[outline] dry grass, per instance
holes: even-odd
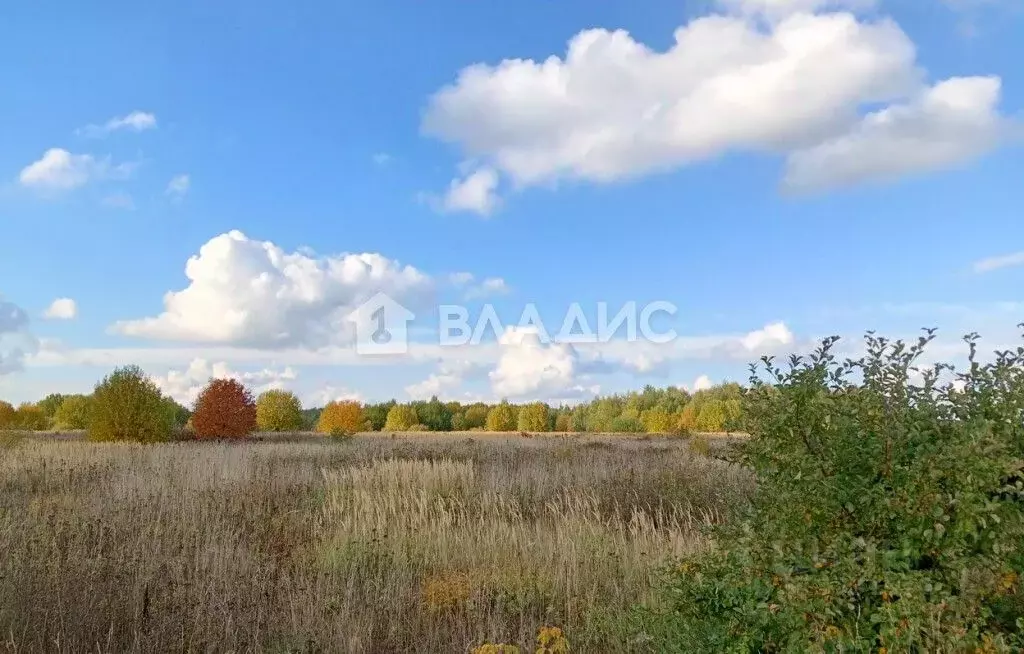
[[[466,652],[484,641],[530,644],[543,624],[561,624],[576,652],[626,651],[630,636],[611,618],[648,599],[652,570],[668,557],[704,546],[698,527],[722,519],[750,494],[751,480],[744,471],[689,453],[686,441],[496,437],[466,439],[417,435],[406,438],[359,437],[343,445],[321,440],[235,444],[183,443],[154,446],[94,444],[72,440],[29,439],[0,443],[0,650],[60,652],[269,651],[282,652]]]

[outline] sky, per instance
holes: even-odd
[[[290,388],[310,407],[338,399],[540,400],[569,403],[650,384],[699,388],[726,380],[744,381],[758,357],[807,351],[824,336],[840,335],[840,352],[855,356],[868,329],[896,338],[916,338],[923,326],[940,329],[928,359],[962,361],[964,333],[981,332],[983,349],[1017,347],[1024,315],[1024,156],[1024,69],[1024,7],[1022,0],[722,0],[597,3],[587,1],[288,3],[253,0],[85,3],[43,0],[0,8],[0,399],[34,402],[49,393],[87,392],[117,365],[139,364],[165,392],[188,404],[211,377],[238,377],[255,390]],[[382,293],[413,312],[405,354],[366,356],[353,312]],[[610,315],[670,305],[653,320],[664,343],[621,329],[590,342],[567,342],[555,334],[572,310],[597,331],[602,305]],[[443,344],[440,311],[461,305],[472,329],[491,309],[498,322],[469,345]]]

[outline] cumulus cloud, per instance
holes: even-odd
[[[134,111],[124,116],[115,117],[100,125],[92,124],[78,130],[79,135],[95,138],[103,137],[113,132],[122,130],[138,132],[157,128],[156,116],[151,113],[140,111]]]
[[[403,303],[413,303],[432,288],[432,280],[414,267],[400,264],[378,253],[345,254],[321,257],[309,252],[288,252],[271,242],[254,240],[237,230],[214,237],[187,261],[185,272],[190,284],[182,290],[168,292],[164,298],[164,311],[157,316],[119,322],[111,327],[114,332],[126,335],[159,339],[269,348],[281,348],[293,346],[318,347],[343,341],[352,332],[347,317],[355,308],[380,291]]]
[[[497,396],[521,399],[546,397],[569,398],[590,392],[590,388],[583,386],[578,378],[580,371],[579,355],[570,343],[543,343],[535,326],[507,327],[499,341],[500,355],[496,367],[489,374],[492,390]]]
[[[364,402],[364,398],[362,394],[344,387],[339,387],[328,385],[313,392],[303,398],[303,406],[308,407],[322,407],[331,402],[338,402],[349,401]]]
[[[76,189],[94,181],[109,179],[125,179],[131,176],[138,164],[130,163],[112,164],[109,158],[98,159],[88,154],[74,154],[61,148],[51,148],[45,152],[41,158],[25,167],[20,173],[19,182],[25,187],[48,191],[64,191]]]
[[[973,269],[975,273],[985,273],[1004,268],[1011,267],[1024,266],[1024,251],[1014,253],[990,257],[976,261],[973,265]]]
[[[0,376],[19,371],[23,368],[25,359],[38,349],[38,342],[28,331],[29,319],[27,313],[18,306],[0,297]]]
[[[1004,135],[1012,133],[1008,122],[998,112],[1001,82],[997,77],[951,78],[928,89],[908,103],[894,105],[865,116],[859,124],[846,133],[806,149],[796,151],[788,157],[784,185],[794,191],[835,187],[854,183],[889,179],[903,175],[939,170],[970,161],[993,149]]]
[[[928,87],[911,39],[890,19],[865,19],[850,11],[828,11],[861,3],[814,0],[735,0],[727,13],[698,17],[675,31],[673,44],[664,51],[654,50],[622,30],[588,29],[570,39],[565,55],[542,60],[507,59],[496,65],[474,64],[462,70],[455,81],[429,98],[422,125],[425,133],[454,144],[487,172],[465,205],[495,206],[486,199],[504,175],[518,187],[551,184],[563,179],[609,182],[704,161],[734,150],[789,156],[785,185],[800,189],[895,177],[909,173],[955,165],[993,148],[1005,122],[997,112],[998,78],[953,78]],[[882,109],[863,115],[863,107],[882,105]]]
[[[500,200],[496,192],[499,180],[498,172],[491,168],[482,168],[472,172],[465,177],[452,180],[449,188],[441,204],[444,211],[453,212],[471,212],[486,216],[491,214],[499,205]]]
[[[178,174],[169,181],[164,193],[176,199],[182,198],[187,194],[190,189],[190,176],[187,174]]]
[[[205,359],[196,358],[183,370],[170,370],[164,375],[150,376],[155,384],[166,394],[185,405],[193,404],[201,391],[212,379],[234,379],[248,386],[256,394],[272,389],[283,389],[288,382],[294,381],[298,375],[290,366],[280,370],[266,368],[261,370],[244,372],[232,370],[226,362],[216,362],[212,364]]]
[[[477,281],[476,276],[468,272],[458,272],[450,275],[449,280],[453,286],[462,289],[464,298],[468,300],[484,298],[508,293],[510,289],[504,279],[496,277],[490,277]]]
[[[44,313],[44,318],[59,320],[70,320],[76,318],[78,309],[75,300],[68,298],[58,298],[53,301]]]

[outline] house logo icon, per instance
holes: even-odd
[[[413,313],[383,292],[379,292],[350,313],[347,319],[355,324],[356,339],[355,346],[356,352],[361,355],[378,355],[403,354],[408,351],[408,322],[415,318]]]

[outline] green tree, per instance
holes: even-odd
[[[366,405],[363,410],[364,416],[369,425],[370,430],[375,431],[380,431],[384,429],[389,411],[397,404],[394,400],[386,402]]]
[[[714,541],[729,544],[686,558],[673,567],[662,607],[642,629],[652,638],[651,651],[806,652],[1010,652],[1024,648],[1024,587],[1024,510],[1024,348],[998,353],[990,365],[977,362],[974,336],[967,337],[970,368],[956,375],[958,384],[937,382],[940,368],[928,368],[922,384],[911,384],[909,374],[933,337],[931,332],[913,345],[869,335],[864,358],[841,362],[832,351],[837,339],[827,339],[818,350],[782,371],[766,358],[763,377],[753,376],[742,407],[748,438],[740,445],[739,457],[757,473],[757,489],[749,510],[715,528]]]
[[[418,423],[424,425],[431,431],[451,431],[452,427],[452,416],[450,408],[445,404],[439,401],[438,396],[433,396],[430,401],[419,405],[417,409]]]
[[[42,400],[37,403],[37,405],[47,419],[53,419],[66,396],[59,394],[49,394]]]
[[[92,403],[92,396],[80,395],[69,395],[64,397],[54,417],[55,427],[59,429],[70,430],[85,430],[88,426]]]
[[[493,432],[512,431],[516,428],[516,415],[512,407],[507,400],[502,400],[499,404],[491,409],[488,414],[486,422],[486,429]]]
[[[116,369],[96,386],[93,393],[93,403],[88,428],[88,436],[91,440],[104,441],[114,441],[129,440],[145,442],[161,442],[170,439],[174,424],[174,417],[158,387],[136,365]]]
[[[464,423],[467,430],[484,428],[486,426],[489,409],[487,406],[481,403],[477,403],[466,408]]]
[[[607,431],[615,433],[642,433],[644,430],[644,426],[640,419],[632,416],[623,415],[612,420]]]
[[[302,406],[298,397],[292,392],[276,389],[272,389],[261,393],[257,399],[256,406],[256,417],[257,427],[260,431],[271,432],[288,432],[301,430],[303,426]]]
[[[569,431],[578,433],[582,433],[588,431],[588,412],[586,406],[579,406],[574,408],[570,417],[570,427]]]
[[[540,402],[535,402],[521,407],[518,416],[518,430],[528,432],[543,432],[548,431],[549,415],[549,408],[547,404]]]
[[[724,400],[716,399],[710,399],[701,404],[696,419],[696,430],[704,432],[717,432],[722,431],[726,418],[726,406]]]
[[[414,425],[418,424],[418,416],[416,410],[411,405],[405,404],[396,404],[388,413],[385,425],[383,430],[390,431],[406,431],[411,429]]]

